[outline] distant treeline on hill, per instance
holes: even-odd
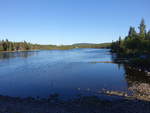
[[[83,43],[82,45],[82,43],[70,45],[63,45],[59,46],[55,45],[48,45],[32,44],[25,41],[21,42],[14,42],[10,41],[7,39],[5,40],[1,40],[0,43],[0,51],[23,51],[30,50],[45,49],[45,50],[52,49],[66,49],[81,48],[109,48],[111,44],[110,43],[94,44]]]
[[[150,54],[150,30],[148,31],[147,32],[146,27],[144,19],[142,19],[140,24],[138,28],[139,28],[139,32],[136,31],[134,27],[130,27],[128,35],[123,39],[122,40],[120,36],[119,39],[119,40],[115,42],[112,42],[111,48],[113,52],[115,52],[119,54],[126,55],[141,55],[145,54],[146,55]]]

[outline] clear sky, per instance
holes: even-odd
[[[84,43],[95,43],[112,42],[110,41],[115,40],[120,36],[125,36],[127,33],[130,26],[134,26],[137,27],[141,19],[144,18],[149,29],[150,27],[150,0],[0,0],[0,38],[2,39],[7,38],[13,41],[21,41],[25,40],[33,43],[48,44],[61,44]]]

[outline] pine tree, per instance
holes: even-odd
[[[3,51],[7,51],[7,45],[5,41],[3,39],[2,41]]]
[[[132,38],[136,36],[137,35],[136,31],[134,27],[130,27],[128,35],[128,37]]]
[[[14,51],[14,43],[12,41],[10,44],[10,51]]]
[[[147,33],[146,38],[150,40],[150,29]]]
[[[118,44],[119,43],[120,46],[121,44],[121,35],[119,38]]]
[[[139,27],[140,33],[139,32],[140,36],[140,37],[145,38],[146,32],[146,27],[144,19],[142,19]]]
[[[0,41],[0,51],[3,51],[3,48],[2,41]]]

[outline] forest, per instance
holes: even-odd
[[[106,48],[110,47],[111,44],[109,43],[93,44],[83,43],[68,45],[49,45],[33,44],[25,41],[21,42],[14,42],[10,41],[7,39],[5,40],[1,40],[0,43],[0,51],[20,51],[35,50],[47,50],[58,49],[63,50],[77,48]]]
[[[12,42],[7,39],[5,40],[0,41],[0,51],[12,51],[23,50],[27,50],[31,49],[31,44],[26,42],[27,41],[21,42]]]
[[[140,68],[146,70],[150,70],[150,39],[150,30],[147,31],[146,25],[144,19],[142,19],[140,24],[138,28],[139,30],[139,32],[138,33],[134,27],[130,27],[128,34],[125,38],[122,39],[121,37],[118,38],[120,39],[115,42],[112,42],[111,47],[111,49],[112,53],[116,53],[117,58],[116,59],[120,58],[124,58],[128,59],[128,64],[132,65],[132,66]]]
[[[136,55],[149,54],[150,52],[150,30],[148,31],[147,32],[146,27],[144,19],[142,19],[140,24],[138,28],[139,30],[139,31],[138,33],[134,27],[130,27],[129,30],[128,34],[123,40],[120,36],[119,38],[120,39],[115,42],[112,42],[111,48],[112,50],[112,52],[116,52],[120,54],[127,55]]]

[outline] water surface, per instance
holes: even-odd
[[[64,98],[73,97],[79,94],[85,95],[89,93],[93,95],[104,88],[110,90],[128,91],[128,87],[132,86],[132,83],[137,80],[127,79],[133,77],[127,77],[125,67],[117,64],[109,63],[91,63],[89,62],[102,61],[112,61],[112,56],[108,49],[73,49],[71,50],[46,50],[38,51],[20,52],[0,53],[0,95],[10,96],[17,97],[15,96],[24,97],[30,97],[28,96],[37,97],[48,97],[50,94],[57,93],[63,96]]]

